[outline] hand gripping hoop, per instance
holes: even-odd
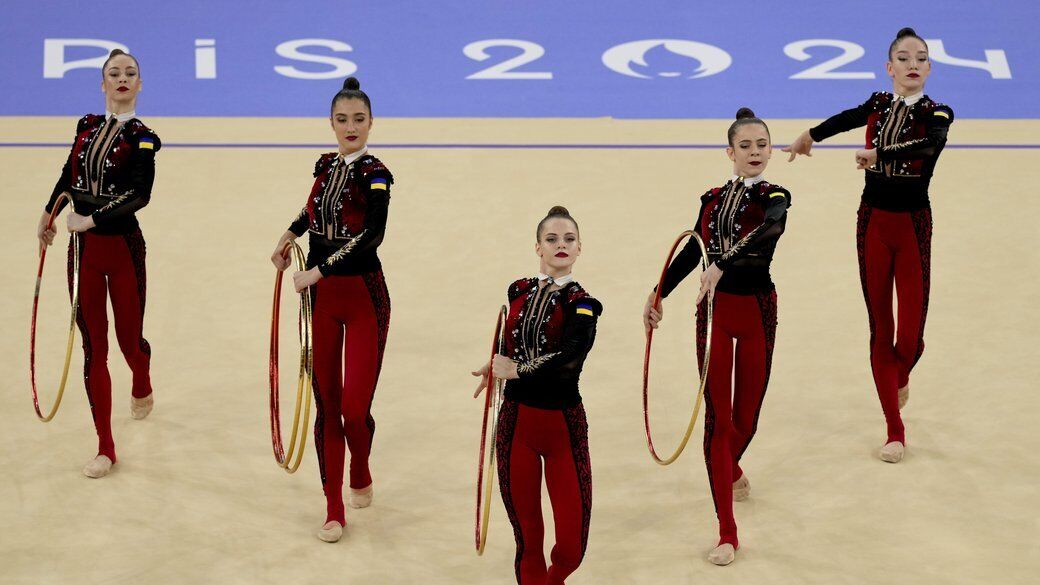
[[[309,288],[300,293],[298,332],[301,346],[296,400],[289,448],[287,454],[283,448],[280,418],[279,395],[279,317],[283,271],[277,271],[275,279],[270,340],[269,367],[270,413],[272,444],[276,463],[288,473],[294,473],[300,466],[306,442],[307,429],[309,425],[311,398],[311,383],[313,372],[312,300]],[[283,247],[283,254],[291,253],[297,270],[306,270],[305,256],[299,245],[290,241]],[[302,411],[303,416],[302,427],[300,423]]]
[[[703,363],[693,409],[686,431],[679,445],[671,455],[662,459],[655,450],[652,437],[649,410],[649,399],[648,386],[653,328],[647,332],[643,372],[643,385],[642,389],[644,422],[648,447],[653,460],[660,465],[668,465],[674,462],[683,451],[691,436],[701,406],[709,368],[713,317],[713,302],[709,300],[707,304],[707,327]],[[706,271],[708,254],[703,241],[692,229],[681,233],[672,246],[664,265],[655,294],[654,308],[660,307],[662,289],[665,275],[677,248],[686,237],[691,237],[697,242],[701,252],[701,268]]]
[[[507,307],[503,305],[500,309],[496,323],[492,344],[491,358],[488,363],[488,384],[485,395],[478,466],[476,501],[475,543],[477,554],[482,556],[486,544],[490,515],[490,508],[495,469],[495,457],[498,419],[503,397],[502,392],[503,381],[494,377],[492,369],[492,362],[495,355],[504,353],[505,325],[507,317]],[[491,432],[489,437],[488,432],[489,417],[491,421]]]
[[[46,257],[47,245],[41,248],[32,309],[30,341],[30,374],[32,398],[36,416],[43,422],[49,422],[55,417],[61,403],[66,385],[72,354],[79,300],[78,293],[80,266],[80,234],[71,233],[72,260],[71,315],[64,364],[56,399],[49,413],[45,416],[41,411],[37,389],[35,360],[36,350],[36,329],[39,299],[43,272]],[[61,207],[61,199],[66,199],[71,206],[73,202],[67,193],[62,193],[56,200],[52,208],[47,226],[48,230],[53,228],[54,222]]]

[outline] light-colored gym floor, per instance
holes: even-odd
[[[393,303],[389,343],[373,410],[377,423],[372,463],[376,494],[372,508],[348,511],[347,534],[337,545],[323,544],[313,535],[324,519],[324,503],[310,436],[303,467],[289,477],[273,463],[269,438],[266,374],[273,245],[305,201],[316,156],[333,139],[322,119],[145,119],[163,139],[152,203],[139,214],[148,246],[148,298],[145,331],[153,349],[154,413],[142,422],[128,417],[129,373],[113,341],[109,362],[114,384],[113,425],[120,462],[110,477],[89,481],[79,470],[95,454],[96,439],[83,389],[78,336],[65,402],[54,422],[43,426],[33,416],[28,383],[28,332],[36,259],[35,224],[67,154],[67,147],[0,147],[3,194],[0,366],[0,462],[0,583],[273,583],[456,584],[513,582],[514,541],[497,492],[487,553],[479,559],[473,551],[473,506],[480,411],[469,372],[485,359],[494,316],[511,280],[537,272],[533,229],[550,206],[563,203],[579,221],[584,249],[574,274],[606,307],[580,386],[589,415],[594,507],[587,557],[569,584],[1028,583],[1040,568],[1040,521],[1037,414],[1039,202],[1036,148],[947,148],[931,186],[935,226],[926,351],[913,376],[911,400],[905,412],[910,450],[903,464],[888,465],[875,458],[885,430],[868,365],[867,323],[855,259],[855,215],[863,180],[848,149],[820,150],[791,164],[777,151],[766,176],[793,191],[794,205],[774,263],[780,322],[772,376],[757,435],[745,458],[753,496],[735,507],[742,545],[736,564],[720,569],[704,560],[718,533],[700,450],[701,422],[685,455],[673,466],[659,469],[647,455],[641,421],[642,306],[672,238],[691,223],[701,192],[728,179],[731,168],[721,148],[634,148],[638,145],[722,145],[728,121],[504,120],[376,119],[371,148],[396,174],[387,237],[380,250]],[[654,413],[661,445],[671,446],[685,425],[692,382],[692,282],[668,301],[663,331],[656,340]],[[64,234],[60,234],[46,269],[40,329],[42,400],[53,401],[68,315],[64,281]],[[958,120],[950,132],[951,145],[1009,146],[1037,143],[1038,122]],[[4,118],[2,143],[67,143],[72,138],[73,118]],[[283,320],[283,394],[291,394],[292,326]],[[770,126],[776,143],[787,143],[811,121],[784,120]],[[406,148],[405,144],[544,145],[539,148]],[[282,144],[276,148],[206,148],[212,144]],[[857,143],[859,131],[833,143]]]

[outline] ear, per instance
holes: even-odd
[[[540,246],[540,242],[536,241],[534,248],[536,254],[540,259],[542,256],[542,251]]]
[[[332,115],[331,114],[329,117],[329,122],[330,128],[332,128],[335,132],[334,119]]]
[[[727,147],[726,150],[727,156],[728,156],[730,160],[735,162],[735,152],[733,148],[731,147]]]
[[[889,77],[894,77],[894,73],[893,64],[891,60],[890,60],[886,62],[886,72]]]

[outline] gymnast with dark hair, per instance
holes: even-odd
[[[292,275],[297,293],[309,287],[313,296],[313,389],[317,410],[314,432],[320,474],[327,503],[326,521],[317,536],[326,543],[339,541],[346,523],[342,489],[346,449],[350,450],[349,479],[351,508],[369,507],[373,497],[373,480],[368,465],[375,428],[371,408],[386,344],[390,315],[390,301],[377,249],[384,239],[393,176],[387,167],[366,148],[373,120],[371,102],[355,77],[349,77],[331,102],[330,125],[339,146],[338,151],[321,155],[313,168],[314,183],[302,210],[279,241],[270,259],[280,271],[289,266],[288,243],[309,231],[308,269]]]
[[[732,502],[750,497],[750,482],[739,464],[755,433],[769,379],[777,325],[777,294],[770,275],[770,266],[779,238],[784,233],[791,196],[789,190],[765,180],[763,174],[773,151],[768,126],[748,108],[740,108],[728,131],[727,155],[732,162],[733,175],[724,185],[710,189],[701,198],[700,212],[694,218],[694,231],[701,237],[708,252],[708,269],[702,274],[697,302],[697,350],[699,366],[703,368],[705,349],[710,342],[711,354],[705,391],[705,424],[704,453],[710,487],[719,522],[720,540],[707,559],[718,566],[733,562],[739,543]],[[654,308],[655,294],[652,290],[644,308],[643,318],[646,329],[657,328],[663,316],[663,300],[701,261],[701,247],[692,238],[665,271],[661,293],[662,306]],[[712,338],[707,340],[707,304],[714,303]]]
[[[879,453],[881,460],[895,464],[903,459],[906,443],[905,429],[900,412],[908,400],[910,374],[924,352],[924,331],[930,291],[930,261],[932,218],[928,189],[936,164],[945,145],[954,114],[950,107],[934,101],[923,92],[931,67],[927,44],[912,28],[902,28],[891,43],[886,69],[893,82],[893,92],[875,92],[861,105],[835,115],[802,134],[784,151],[790,153],[789,162],[799,154],[811,156],[811,145],[842,132],[866,126],[866,145],[855,153],[857,168],[865,171],[865,184],[859,209],[856,236],[860,275],[870,330],[870,359],[873,377],[886,422],[887,438]],[[893,286],[898,300],[898,311],[893,317]]]

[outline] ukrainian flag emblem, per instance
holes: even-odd
[[[936,110],[934,113],[935,116],[940,116],[949,119],[950,117],[948,113],[944,111],[940,110]]]
[[[384,191],[388,189],[388,183],[386,178],[374,178],[371,183],[371,189],[376,190],[376,189]]]
[[[582,303],[577,305],[577,309],[576,311],[578,315],[594,316],[593,307],[589,304]]]
[[[139,146],[140,149],[154,150],[155,147],[154,140],[152,137],[145,136],[140,139]]]

